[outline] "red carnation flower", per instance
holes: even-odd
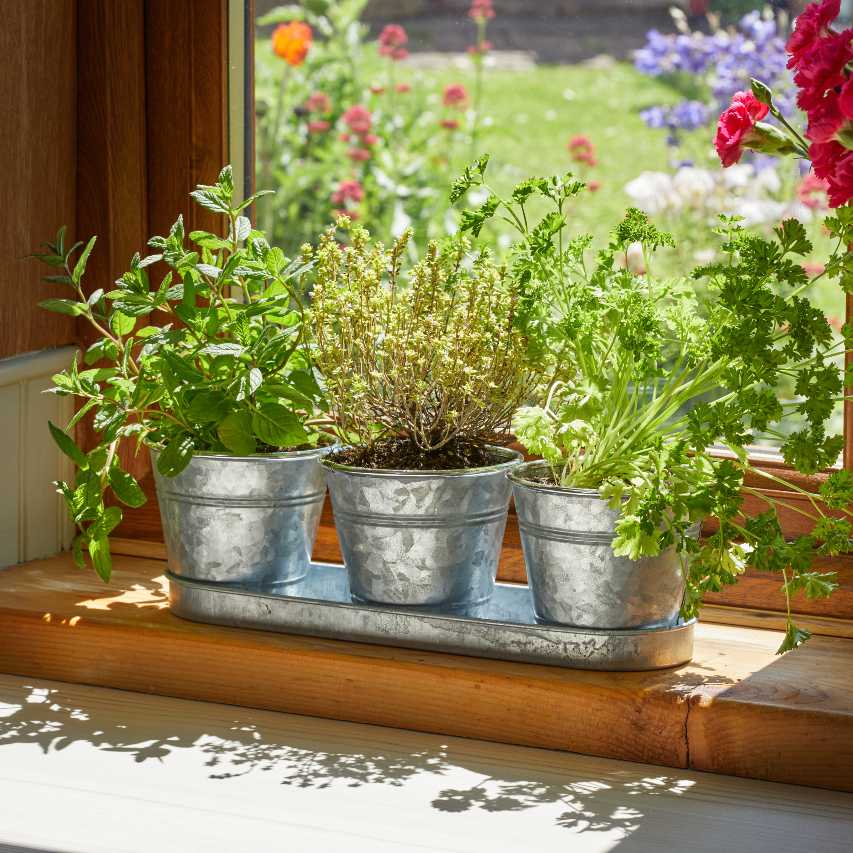
[[[836,161],[845,153],[846,149],[839,143],[835,141],[830,141],[823,143],[812,143],[809,148],[809,159],[811,162],[813,171],[818,178],[828,180],[833,171]]]
[[[841,127],[845,118],[839,107],[840,99],[834,92],[826,96],[813,110],[808,113],[808,125],[805,135],[811,142],[826,142],[832,139]]]
[[[411,85],[403,82],[404,83],[398,83],[395,87],[396,92],[401,93],[407,93],[411,91]]]
[[[720,116],[715,137],[714,144],[723,166],[727,167],[737,163],[742,155],[743,147],[749,142],[756,123],[765,117],[769,110],[769,106],[760,102],[751,92],[742,91],[735,94],[730,105]]]
[[[834,173],[827,178],[828,186],[829,207],[835,208],[843,205],[853,197],[853,151],[847,151],[835,164]]]
[[[329,130],[330,126],[329,122],[325,120],[315,120],[308,122],[308,132],[314,134],[319,133],[323,133]]]
[[[355,147],[347,150],[347,156],[352,160],[358,162],[363,162],[369,160],[371,156],[371,152],[367,149]]]
[[[812,48],[805,53],[799,61],[794,81],[800,90],[797,97],[797,105],[808,113],[819,106],[827,90],[832,90],[845,82],[844,68],[853,56],[851,45],[853,30],[846,31],[817,41]]]
[[[806,53],[810,51],[818,40],[830,34],[829,26],[838,16],[840,9],[840,0],[823,0],[819,2],[809,4],[796,19],[795,27],[786,44],[786,50],[790,55],[787,65],[789,69],[796,68]]]

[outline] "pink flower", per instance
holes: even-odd
[[[352,147],[347,152],[347,156],[352,160],[358,162],[363,162],[369,160],[371,156],[371,152],[367,149],[356,147]]]
[[[367,146],[372,146],[379,142],[379,137],[373,134],[365,134],[361,139],[362,143]]]
[[[826,181],[816,176],[814,172],[810,171],[803,179],[797,188],[797,193],[798,201],[805,206],[812,209],[817,209],[826,207],[827,197],[827,186]]]
[[[594,147],[592,142],[587,136],[579,135],[571,138],[567,145],[571,159],[576,162],[585,164],[591,167],[597,165],[597,160]]]
[[[339,207],[343,206],[349,201],[356,203],[360,203],[364,197],[364,191],[362,186],[358,180],[347,180],[341,182],[331,196],[331,203]]]
[[[361,135],[369,132],[372,125],[372,116],[368,109],[362,105],[358,104],[351,107],[345,111],[342,117],[344,121],[353,133]]]
[[[408,37],[404,28],[397,24],[389,24],[383,29],[378,38],[379,54],[387,57],[394,61],[398,61],[406,58],[409,54],[405,46],[408,42]]]
[[[796,68],[806,53],[810,51],[818,40],[830,34],[829,24],[836,19],[840,10],[840,0],[821,0],[821,2],[810,3],[796,19],[795,27],[786,44],[786,50],[790,55],[787,65],[789,69]]]
[[[329,130],[330,126],[329,122],[325,120],[315,120],[307,122],[308,132],[312,134],[323,133]]]
[[[853,56],[851,45],[853,30],[847,30],[839,34],[835,34],[819,40],[799,59],[794,81],[800,90],[797,97],[797,103],[804,111],[809,112],[819,106],[827,90],[832,90],[845,82],[844,69],[846,64]]]
[[[469,45],[467,49],[468,53],[474,55],[487,53],[493,48],[493,44],[489,40],[484,40],[475,45]]]
[[[443,106],[463,108],[467,103],[468,99],[468,92],[462,84],[457,83],[447,85],[444,90],[443,95]]]
[[[495,13],[492,7],[492,0],[473,0],[468,14],[470,18],[478,22],[482,22],[494,18]]]
[[[714,142],[717,152],[724,168],[739,162],[745,144],[748,143],[756,123],[767,115],[769,107],[757,100],[751,92],[742,91],[735,94],[730,105],[720,116]]]
[[[821,262],[807,261],[801,264],[804,271],[805,271],[809,278],[814,278],[824,273],[825,271],[825,267]]]
[[[587,190],[593,193],[598,191],[601,187],[601,182],[594,180],[590,180],[587,184]]]
[[[331,111],[332,105],[328,95],[323,92],[313,92],[306,100],[304,106],[309,113],[319,113],[326,114]]]
[[[401,82],[396,85],[395,90],[399,93],[407,93],[411,91],[411,85],[405,82]]]
[[[385,87],[381,85],[377,84],[371,84],[370,88],[370,92],[375,95],[380,95],[384,93]]]
[[[455,130],[459,128],[459,121],[455,119],[449,118],[445,118],[440,121],[440,126],[448,130]]]

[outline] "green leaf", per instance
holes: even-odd
[[[87,350],[84,356],[84,364],[91,365],[102,359],[114,361],[118,355],[118,350],[114,343],[108,339],[103,338],[94,342]]]
[[[250,413],[246,411],[230,413],[219,425],[217,433],[224,446],[232,453],[239,455],[248,455],[254,453],[256,449],[256,441],[252,434],[252,418]]]
[[[90,540],[88,544],[88,550],[94,568],[101,579],[105,582],[109,582],[111,575],[112,567],[112,563],[108,538],[103,536]]]
[[[158,471],[165,476],[172,477],[183,471],[192,459],[194,447],[193,437],[185,432],[171,438],[165,448],[160,454],[157,461]]]
[[[88,464],[87,457],[71,438],[60,428],[48,420],[49,429],[53,438],[59,449],[75,463],[79,468],[86,468]]]
[[[200,350],[201,353],[216,356],[229,356],[236,357],[242,355],[244,351],[244,347],[236,343],[218,343],[208,345]]]
[[[119,310],[114,310],[110,318],[110,326],[114,333],[122,337],[131,334],[136,324],[136,318],[125,314]]]
[[[52,298],[38,302],[39,307],[46,310],[71,316],[79,316],[85,314],[88,306],[84,303],[69,299]]]
[[[79,284],[82,279],[85,272],[88,259],[98,237],[93,236],[89,241],[76,262],[72,275],[72,279],[75,284]]]
[[[120,501],[126,505],[136,508],[146,504],[146,496],[134,477],[117,466],[113,466],[109,473],[109,482],[113,492]]]
[[[308,438],[307,432],[298,416],[285,406],[275,403],[266,403],[252,415],[251,426],[254,433],[263,443],[278,448],[286,448],[298,446],[306,442]]]
[[[221,391],[208,390],[200,392],[193,397],[187,410],[187,418],[196,423],[206,423],[219,421],[227,413],[229,404],[227,399]]]
[[[810,638],[811,634],[808,630],[799,628],[790,621],[788,623],[783,641],[776,653],[780,655],[795,649]]]

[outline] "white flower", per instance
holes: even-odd
[[[744,188],[748,186],[755,176],[755,171],[752,165],[746,164],[737,164],[722,170],[723,180],[726,187],[733,188]]]
[[[708,198],[714,191],[716,186],[715,177],[709,170],[692,167],[682,167],[677,171],[672,180],[673,188],[679,197],[687,204],[694,207],[704,207],[708,202]]]
[[[771,167],[767,167],[758,172],[755,181],[755,186],[768,193],[775,193],[780,191],[782,185],[781,180],[775,168]]]
[[[668,173],[645,171],[625,186],[625,192],[641,209],[650,214],[656,214],[676,205],[678,201],[673,189],[672,177]]]

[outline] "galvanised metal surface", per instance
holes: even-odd
[[[519,466],[508,474],[512,482],[522,545],[536,616],[541,621],[598,629],[620,629],[665,626],[676,624],[685,588],[680,559],[673,547],[658,555],[634,560],[613,555],[612,547],[619,511],[611,509],[595,490],[558,488],[535,482],[537,475],[548,473],[547,463],[533,462]]]
[[[315,563],[302,581],[287,588],[284,594],[258,588],[224,587],[169,575],[171,609],[176,615],[196,621],[240,627],[525,662],[597,670],[632,671],[664,668],[684,664],[692,658],[694,621],[667,628],[646,630],[604,631],[537,624],[528,587],[497,582],[490,600],[466,612],[447,613],[437,609],[414,609],[357,603],[352,601],[345,567]]]
[[[323,471],[318,461],[331,448],[321,448],[286,453],[243,456],[196,454],[186,469],[174,478],[163,477],[156,469],[156,452],[152,451],[157,492],[163,525],[169,569],[177,576],[227,584],[257,584],[287,586],[303,578],[308,568],[326,489]]]
[[[354,597],[374,603],[459,608],[486,601],[492,593],[505,526],[511,487],[504,474],[523,458],[516,451],[493,447],[492,452],[504,462],[477,469],[426,472],[364,469],[323,460],[333,506],[336,528]]]

